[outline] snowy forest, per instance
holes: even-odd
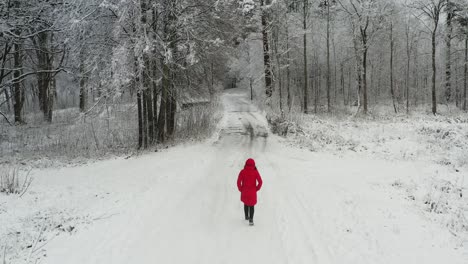
[[[130,122],[126,131],[138,125],[138,147],[143,148],[158,142],[163,142],[177,134],[176,114],[180,109],[215,103],[217,93],[225,87],[239,84],[253,88],[256,97],[275,111],[312,113],[344,111],[357,106],[355,111],[367,114],[377,108],[390,105],[388,114],[430,109],[436,115],[441,108],[466,110],[468,17],[467,2],[462,0],[446,1],[360,1],[354,0],[328,1],[195,1],[26,1],[3,1],[0,7],[1,21],[1,62],[0,79],[1,113],[4,123],[18,126],[43,120],[50,123],[58,122],[64,110],[79,108],[81,118],[105,111],[130,110],[135,116],[106,117],[107,122]],[[179,120],[186,129],[191,119]],[[30,114],[42,112],[42,116]]]
[[[187,263],[246,263],[247,257],[231,257],[236,249],[248,247],[237,243],[247,235],[267,258],[254,257],[260,263],[464,263],[468,257],[468,199],[466,194],[468,169],[468,0],[0,0],[0,227],[0,258],[6,263],[124,263],[138,262]],[[258,233],[250,234],[227,220],[235,206],[224,209],[227,203],[239,203],[234,179],[248,157],[255,158],[267,189],[259,192]],[[123,231],[117,245],[129,244],[116,261],[115,252],[106,245],[113,239],[103,234],[107,222],[114,231],[125,226],[142,224],[160,230],[156,233]],[[206,220],[227,238],[237,233],[224,244],[205,233]],[[219,250],[220,254],[188,250],[199,239]],[[173,256],[177,242],[170,230],[187,239],[180,246],[193,254]],[[167,219],[150,222],[161,208],[175,219],[175,232]],[[202,218],[196,210],[207,210],[214,209],[214,220]],[[274,188],[285,188],[280,197],[273,194]],[[264,233],[269,228],[279,231],[270,237]],[[232,178],[216,178],[215,171]],[[71,242],[59,234],[73,234]],[[349,251],[356,243],[362,245],[354,252]],[[139,215],[138,220],[130,220],[130,215]],[[188,226],[183,220],[194,219]]]

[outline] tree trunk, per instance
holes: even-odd
[[[382,76],[382,70],[383,66],[382,68],[383,63],[381,62],[379,63],[378,72],[379,72],[377,80],[377,97],[380,98],[381,98],[381,92],[382,88],[381,90]],[[381,58],[382,60],[384,56],[381,53]]]
[[[139,149],[144,148],[144,138],[143,119],[143,115],[142,96],[142,90],[141,92],[138,88],[137,95],[137,101],[138,121],[138,147],[141,148]]]
[[[316,68],[317,75],[316,80],[317,78],[317,84],[315,88],[314,108],[314,113],[317,114],[320,100],[321,93],[320,95],[321,90],[322,80],[322,74],[321,67],[320,69],[316,63],[316,65],[315,70]],[[317,61],[317,56],[315,56],[314,60]]]
[[[144,50],[142,54],[142,59],[144,66],[141,72],[143,95],[143,107],[144,141],[144,146],[145,148],[152,144],[154,137],[154,125],[152,91],[151,79],[152,71],[149,55],[149,51]],[[140,0],[141,14],[141,22],[143,31],[143,35],[146,39],[150,37],[148,18],[147,14],[150,10],[146,0]]]
[[[14,86],[14,94],[13,99],[15,122],[16,124],[20,124],[24,123],[22,115],[22,111],[24,102],[24,97],[23,84],[21,79],[20,81],[20,77],[22,73],[23,64],[21,50],[21,45],[15,42],[14,47],[14,67],[15,69],[13,73],[14,81],[15,79]],[[16,40],[19,41],[21,40]]]
[[[337,78],[338,78],[337,73],[337,63],[335,41],[333,34],[332,37],[332,42],[333,50],[334,68],[334,104],[337,104],[338,91],[337,87],[338,83]]]
[[[149,108],[148,105],[148,92],[145,86],[144,85],[146,82],[143,78],[142,83],[142,103],[142,111],[143,117],[142,115],[143,121],[143,147],[146,148],[148,147],[148,138],[149,138],[148,134],[149,128],[148,130],[149,125],[148,112]],[[144,69],[141,70],[144,71]]]
[[[80,84],[79,103],[79,107],[81,112],[84,112],[86,107],[87,95],[86,90],[85,63],[84,44],[81,48],[79,55],[80,62],[79,67],[80,81],[79,86]]]
[[[304,29],[303,38],[303,50],[304,70],[304,84],[303,97],[304,95],[303,102],[303,111],[306,115],[308,112],[308,79],[307,58],[307,41],[306,34],[307,26],[308,0],[304,0],[303,5],[303,31]]]
[[[177,79],[173,77],[171,81],[171,89],[169,93],[168,94],[168,98],[166,117],[166,122],[167,122],[166,126],[167,132],[167,136],[171,138],[174,136],[175,130],[175,119],[176,109],[177,103],[176,105],[177,99],[176,101],[177,96],[176,89],[175,90],[174,80],[176,80]]]
[[[7,42],[5,44],[5,48],[1,57],[2,63],[0,69],[0,84],[3,83],[4,78],[9,74],[5,74],[5,68],[8,56],[7,56],[10,52],[13,46],[13,45]],[[7,105],[7,108],[8,112],[11,112],[11,108],[10,99],[11,101],[9,89],[10,88],[12,87],[4,86],[2,91],[0,94],[3,92],[5,95],[5,101]]]
[[[363,87],[363,108],[364,114],[367,114],[368,112],[368,103],[367,84],[367,52],[368,54],[367,45],[365,41],[363,42],[364,46],[362,63],[363,67],[363,75],[362,79]]]
[[[465,38],[465,54],[464,73],[464,84],[463,109],[465,112],[467,109],[467,85],[468,67],[468,33]]]
[[[278,75],[279,95],[279,102],[280,112],[283,113],[283,107],[282,88],[282,80],[281,67],[281,63],[280,56],[278,52],[278,43],[279,31],[277,28],[274,40],[274,49],[276,60]]]
[[[144,128],[143,109],[142,88],[140,76],[141,76],[138,69],[139,66],[137,54],[135,52],[134,57],[134,77],[135,75],[134,84],[135,89],[136,87],[137,93],[137,99],[138,131],[138,148],[140,149],[145,147],[144,144],[144,139],[145,135],[144,132]],[[133,28],[133,32],[136,33],[136,27],[134,24]]]
[[[168,139],[170,139],[172,135],[172,125],[171,127],[172,122],[171,117],[172,117],[171,113],[172,109],[172,105],[173,101],[172,98],[173,86],[172,84],[174,80],[173,78],[169,78],[171,79],[171,84],[167,94],[166,113],[166,135]]]
[[[394,81],[393,72],[393,56],[394,50],[393,52],[394,47],[393,32],[393,25],[391,22],[390,27],[390,90],[392,99],[393,107],[396,115],[397,111],[397,109],[395,99]]]
[[[172,120],[169,119],[173,117],[172,110],[176,108],[171,105],[175,100],[175,94],[173,82],[174,82],[174,75],[173,62],[168,58],[163,58],[162,63],[163,70],[161,100],[158,121],[158,142],[163,143],[168,136],[172,136],[173,128]],[[174,14],[176,10],[175,1],[171,0],[167,0],[163,2],[166,15],[164,22],[164,39],[171,50],[173,55],[177,54],[176,49],[176,32],[174,23],[176,19]]]
[[[251,76],[249,79],[250,95],[250,100],[253,101],[253,79]]]
[[[358,108],[358,112],[361,106],[361,101],[362,81],[362,60],[360,52],[360,48],[358,43],[358,39],[356,35],[354,36],[353,37],[353,42],[355,57],[356,66],[357,88],[356,93],[357,91],[357,104]],[[353,24],[353,31],[355,31],[355,27]]]
[[[351,86],[352,82],[351,79],[352,81],[351,74],[351,67],[349,67],[348,70],[348,82],[347,97],[347,101],[346,105],[350,105],[351,95]]]
[[[148,147],[149,143],[149,130],[150,132],[149,125],[149,113],[150,108],[152,109],[148,103],[148,99],[151,101],[148,94],[147,86],[146,86],[144,87],[143,88],[143,99],[142,97],[143,103],[143,127],[144,131],[143,135],[144,135],[143,141],[143,145],[146,149]]]
[[[51,121],[52,123],[53,115],[53,106],[56,96],[56,78],[53,76],[52,75],[50,82],[48,92],[49,92],[48,97],[47,103],[48,103],[46,120],[50,123]]]
[[[287,78],[287,100],[288,110],[290,113],[291,109],[291,106],[292,102],[291,102],[290,83],[290,62],[291,64],[289,45],[289,36],[288,25],[286,25],[286,35],[287,61],[287,66],[286,70]]]
[[[462,79],[458,77],[461,76],[460,71],[461,73],[463,69],[456,67],[455,68],[455,104],[457,108],[461,108],[460,105],[461,96],[460,93],[460,86],[459,79]],[[455,65],[458,65],[459,58],[457,58],[457,63],[456,61]]]
[[[5,98],[6,100],[5,99],[7,106],[7,111],[10,112],[11,112],[11,102],[10,104],[11,97],[8,87],[4,87]]]
[[[154,120],[154,115],[153,108],[154,110],[153,104],[152,93],[152,89],[151,82],[148,76],[147,80],[148,78],[147,84],[145,88],[146,92],[146,104],[147,108],[148,136],[148,144],[152,144],[154,139],[154,125],[155,127]],[[149,64],[147,70],[146,74],[151,74],[150,66]]]
[[[372,91],[374,91],[375,85],[374,80],[375,74],[376,76],[375,69],[375,62],[374,64],[371,60],[370,65],[370,75],[368,79],[370,80],[369,89]],[[379,97],[377,97],[376,100],[377,103],[379,98]]]
[[[271,64],[271,60],[269,52],[269,44],[267,28],[267,14],[265,10],[263,9],[262,11],[261,18],[263,41],[264,63],[265,80],[266,90],[266,94],[267,98],[271,97],[272,95],[272,81]],[[261,5],[263,8],[267,4],[269,4],[269,0],[261,0]]]
[[[143,69],[140,69],[140,63],[139,58],[140,54],[138,54],[134,48],[133,52],[134,66],[134,82],[133,89],[136,89],[137,95],[137,107],[138,129],[138,148],[140,149],[145,148],[145,141],[146,135],[144,125],[145,120],[144,119],[143,94],[143,77],[142,73]],[[134,23],[132,28],[134,36],[138,36],[140,32],[137,31],[137,27],[135,23]]]
[[[419,82],[420,84],[419,65],[418,55],[419,51],[418,47],[419,41],[419,36],[420,38],[419,34],[414,45],[413,59],[414,63],[413,74],[413,86],[415,90],[415,94],[414,92],[415,98],[415,105],[418,105],[418,95],[421,94],[420,88]]]
[[[158,96],[159,92],[156,80],[158,79],[158,63],[156,59],[159,56],[156,50],[156,47],[153,47],[153,51],[152,70],[152,78],[153,100],[152,104],[153,108],[153,121],[152,119],[153,127],[153,136],[152,141],[153,143],[157,141],[158,129]],[[153,32],[152,36],[153,40],[153,44],[157,42],[157,34],[155,33],[158,29],[157,7],[153,6],[152,14],[153,22],[152,20]]]
[[[452,30],[452,26],[453,12],[451,11],[449,6],[447,6],[448,10],[446,24],[447,22],[446,45],[446,59],[445,80],[445,98],[447,103],[451,102],[452,97],[451,76],[451,48]]]
[[[176,75],[175,63],[171,63],[169,70],[169,79],[166,102],[166,136],[170,138],[174,137],[175,129],[175,118],[177,103],[177,95],[175,81],[178,79]],[[173,30],[169,36],[170,45],[168,46],[172,49],[174,57],[178,53],[177,50],[176,36]],[[175,16],[171,16],[171,24],[175,20]],[[175,2],[173,2],[173,8],[175,8],[174,5]],[[174,27],[171,25],[172,29]]]
[[[340,81],[341,91],[343,98],[343,105],[346,105],[345,87],[344,72],[344,66],[342,62],[340,64]]]
[[[170,71],[169,66],[163,62],[162,90],[161,92],[160,109],[159,107],[158,127],[158,142],[162,143],[163,142],[165,141],[166,136],[165,132],[166,122],[166,110],[167,106],[166,106],[168,99],[168,91],[170,83],[169,77]]]
[[[409,89],[409,84],[410,80],[409,77],[410,67],[411,51],[409,41],[409,27],[407,24],[406,29],[406,44],[407,62],[405,83],[406,93],[406,113],[408,116],[409,112],[409,100],[410,96]]]
[[[37,44],[36,51],[38,67],[38,71],[41,71],[37,74],[39,97],[40,109],[42,110],[44,117],[45,121],[51,122],[53,102],[54,98],[54,91],[51,91],[51,83],[55,77],[52,72],[53,64],[53,59],[54,55],[51,50],[52,34],[46,31],[40,32],[37,36]]]
[[[210,102],[213,102],[214,100],[215,91],[214,88],[214,65],[213,60],[210,64],[210,73],[211,75],[209,88],[210,98]]]
[[[327,74],[326,78],[327,92],[327,112],[331,112],[330,97],[330,85],[331,87],[330,78],[330,31],[330,21],[329,4],[327,0],[327,23],[326,30],[327,54]]]
[[[158,71],[156,61],[153,61],[153,66],[152,64],[153,70],[153,80],[152,84],[153,92],[153,104],[152,102],[153,110],[153,143],[156,139],[157,141],[158,125],[158,110],[157,112],[158,104],[158,93],[159,95],[157,84],[155,80],[157,80],[157,73]]]
[[[435,115],[437,112],[437,107],[436,102],[437,104],[436,95],[436,57],[435,59],[436,53],[436,33],[437,25],[432,33],[431,44],[432,42],[432,113]]]

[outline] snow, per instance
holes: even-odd
[[[250,103],[243,90],[233,89],[225,92],[222,99],[225,113],[214,138],[203,143],[181,145],[161,151],[129,158],[118,158],[77,167],[56,169],[38,169],[33,171],[34,181],[30,190],[22,198],[0,195],[0,242],[7,245],[7,263],[28,263],[40,259],[39,263],[243,263],[463,263],[468,259],[467,236],[463,231],[455,234],[439,221],[430,217],[447,215],[427,212],[421,202],[426,197],[425,186],[448,177],[455,172],[430,160],[412,160],[388,159],[384,156],[336,154],[331,152],[320,152],[298,147],[286,139],[270,134],[264,113]],[[235,184],[239,171],[248,157],[254,158],[264,182],[255,211],[255,227],[250,227],[244,217],[240,196]]]

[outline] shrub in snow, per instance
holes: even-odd
[[[468,232],[468,217],[466,211],[466,209],[461,208],[457,208],[450,216],[447,221],[447,226],[449,229],[453,234],[457,234],[461,232]]]
[[[126,153],[135,146],[137,139],[137,131],[136,108],[129,104],[121,103],[110,104],[97,105],[86,114],[80,113],[78,108],[59,110],[54,111],[54,123],[42,122],[42,118],[33,113],[26,115],[28,121],[27,125],[11,127],[4,127],[0,126],[0,130],[5,129],[5,140],[0,141],[0,163],[7,163],[24,161],[33,166],[47,167],[57,162],[63,162],[67,163],[72,159],[94,158],[113,153]]]
[[[402,184],[401,180],[396,180],[391,184],[394,188],[395,187],[401,188],[403,186],[403,182]]]
[[[275,134],[277,134],[281,136],[287,136],[288,134],[292,134],[303,133],[302,128],[295,122],[287,120],[284,118],[280,116],[273,116],[269,115],[268,117],[267,115],[268,122],[270,125],[271,131]]]
[[[429,191],[428,191],[423,200],[427,211],[431,213],[435,213],[434,217],[439,218],[441,222],[445,224],[452,233],[456,235],[462,232],[468,232],[468,219],[467,215],[468,209],[468,205],[466,199],[463,195],[463,189],[449,181],[440,180],[430,186]]]
[[[452,205],[448,201],[453,192],[456,190],[451,182],[445,181],[440,181],[439,183],[433,184],[430,190],[427,194],[424,202],[427,206],[427,210],[439,214],[447,214],[450,210]]]
[[[0,192],[8,194],[19,194],[21,197],[27,190],[32,182],[32,178],[30,175],[29,171],[21,177],[20,169],[14,168],[12,169],[5,169],[0,172]]]
[[[177,128],[175,134],[175,139],[179,139],[183,140],[188,138],[201,139],[209,137],[216,129],[216,125],[219,121],[222,115],[220,111],[220,103],[216,101],[208,104],[201,104],[190,107],[182,110],[178,112],[176,117],[177,121]]]

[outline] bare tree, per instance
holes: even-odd
[[[461,41],[464,42],[464,52],[463,83],[463,110],[466,111],[467,109],[467,88],[468,66],[468,6],[464,6],[458,5],[460,11],[455,18],[459,27],[458,35]]]
[[[271,0],[260,0],[261,12],[262,37],[263,45],[264,68],[265,74],[266,96],[271,98],[273,92],[272,83],[271,61],[270,54],[270,47],[268,35],[268,18],[267,7],[271,4]]]
[[[426,25],[424,21],[421,21],[430,32],[431,36],[431,45],[432,49],[431,53],[432,67],[432,88],[431,92],[432,102],[432,113],[435,115],[437,112],[437,105],[436,82],[437,67],[436,62],[436,43],[437,31],[439,26],[439,22],[441,18],[442,11],[446,5],[446,0],[421,0],[414,3],[413,7],[422,13],[426,17],[431,20],[431,25]]]
[[[450,102],[452,95],[452,91],[451,74],[452,76],[451,67],[451,56],[452,48],[451,50],[452,34],[453,30],[452,23],[455,15],[455,11],[456,7],[454,3],[449,0],[447,0],[445,10],[447,15],[446,20],[446,36],[445,40],[446,44],[446,55],[445,60],[446,58],[445,77],[445,96],[446,102]]]
[[[358,78],[362,84],[363,106],[364,115],[368,113],[368,98],[367,71],[368,53],[370,45],[376,34],[381,28],[385,16],[384,13],[386,6],[384,2],[377,0],[342,0],[337,2],[339,2],[341,6],[347,13],[351,22],[354,39],[355,49],[357,52],[361,53],[359,57],[360,63],[358,67],[358,75],[361,76],[360,70],[362,70],[362,77],[358,77]]]
[[[326,83],[327,89],[327,111],[331,113],[331,97],[330,93],[331,87],[331,81],[330,74],[331,76],[330,63],[330,27],[331,13],[330,8],[337,4],[335,0],[322,0],[319,6],[322,10],[326,19],[326,44],[327,50],[326,54],[327,58],[327,79]],[[336,78],[335,80],[335,96],[336,94]],[[335,63],[335,76],[336,74],[336,61]],[[335,62],[336,60],[336,55],[335,57]]]

